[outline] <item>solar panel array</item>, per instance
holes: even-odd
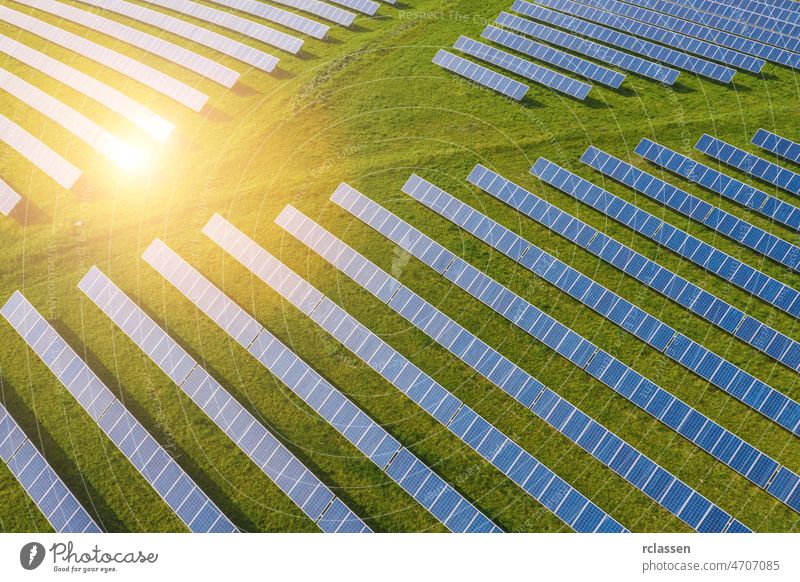
[[[477,41],[461,36],[454,45],[455,48],[465,53],[510,71],[562,93],[581,100],[585,99],[591,89],[591,85],[586,84],[531,62]]]
[[[232,87],[239,77],[238,73],[195,52],[182,47],[166,40],[141,31],[123,24],[54,0],[20,0],[19,3],[54,15],[107,35],[115,39],[120,40],[163,58],[227,87]]]
[[[615,71],[602,67],[590,62],[499,28],[489,25],[483,32],[481,36],[486,39],[521,53],[613,88],[618,88],[624,79],[624,75]]]
[[[705,165],[650,140],[644,137],[635,149],[636,153],[655,164],[740,204],[765,216],[796,230],[800,230],[800,209],[792,205]]]
[[[17,192],[2,180],[0,180],[0,213],[7,216],[14,209],[21,198]]]
[[[794,370],[800,370],[800,344],[780,333],[717,297],[628,247],[481,165],[477,165],[468,177],[468,181],[542,225],[631,276],[663,296],[676,302],[685,308]]]
[[[96,267],[92,268],[77,286],[155,363],[311,520],[327,533],[342,531],[369,531],[365,523],[354,513],[294,455],[159,326]]]
[[[268,73],[272,72],[279,62],[278,58],[255,48],[193,24],[158,11],[122,0],[79,0],[83,3],[139,21],[217,51]]]
[[[760,72],[764,64],[763,60],[692,37],[702,33],[702,30],[693,30],[689,24],[652,11],[642,9],[614,0],[583,0],[576,2],[569,0],[537,0],[538,4],[590,21],[609,26],[671,47],[675,49],[724,63],[732,67],[755,73]]]
[[[228,519],[123,405],[74,351],[17,290],[2,308],[0,312],[90,416],[192,532],[233,532],[237,529]]]
[[[464,442],[567,524],[580,532],[618,532],[625,529],[575,489],[407,359],[366,328],[346,312],[221,217],[216,214],[204,229],[205,233],[256,275],[349,349],[358,357]],[[525,387],[540,392],[539,386]]]
[[[268,20],[317,39],[324,39],[328,33],[329,27],[298,14],[284,10],[252,0],[212,0],[215,3]]]
[[[262,326],[157,238],[144,253],[144,260],[175,286],[282,382],[417,501],[452,531],[489,532],[501,531],[495,525],[400,443]],[[312,294],[294,297],[307,310],[319,304],[320,298]]]
[[[578,176],[543,158],[539,158],[530,172],[537,177],[648,238],[662,245],[706,270],[796,317],[800,314],[800,293],[790,287],[731,256],[698,239]]]
[[[788,430],[800,435],[800,404],[794,401],[676,330],[568,265],[430,183],[414,174],[403,187],[404,192],[459,226],[599,314],[686,368]],[[800,343],[793,347],[800,349]]]
[[[62,29],[4,6],[0,6],[0,20],[59,45],[133,79],[195,111],[200,111],[207,101],[208,96],[193,88],[151,67],[105,47]]]
[[[0,34],[0,51],[29,66],[57,80],[67,86],[93,99],[119,114],[163,143],[174,130],[174,125],[141,104],[110,86],[38,51]]]
[[[615,66],[621,69],[670,85],[674,84],[680,72],[650,61],[593,42],[577,36],[545,26],[506,12],[501,12],[497,18],[496,23],[505,27],[549,43]]]
[[[374,15],[379,7],[378,3],[371,0],[330,0],[332,2],[371,16]]]
[[[2,404],[0,404],[0,459],[7,465],[11,472],[57,533],[101,533],[100,529],[91,517],[36,448]]]
[[[354,190],[334,193],[333,201],[493,310],[649,414],[796,511],[800,512],[800,477],[773,459],[680,400],[567,327],[555,320],[383,208]]]
[[[671,209],[688,217],[728,237],[742,245],[783,265],[796,272],[800,271],[800,248],[688,193],[617,158],[590,145],[580,160],[605,175],[663,204]]]
[[[689,55],[684,52],[663,46],[620,32],[521,0],[515,0],[511,10],[524,15],[559,27],[592,39],[597,40],[670,65],[674,67],[728,84],[733,78],[735,70]]]
[[[753,176],[793,194],[800,196],[800,175],[722,141],[707,134],[703,134],[695,146],[696,149],[724,163],[734,167],[749,175]]]
[[[278,224],[359,284],[462,361],[594,457],[671,512],[697,531],[725,531],[731,519],[727,513],[709,503],[709,509],[704,519],[697,509],[698,505],[705,505],[706,501],[702,496],[551,390],[395,279],[291,206],[287,206],[275,220]],[[679,495],[667,495],[673,489],[680,491]]]
[[[431,62],[487,88],[491,89],[517,101],[521,100],[528,91],[529,87],[513,79],[482,66],[478,65],[445,50],[439,50]]]
[[[757,131],[751,141],[754,145],[773,153],[780,157],[796,163],[800,164],[800,144],[766,130],[762,128]]]
[[[273,0],[277,3],[298,9],[344,26],[350,26],[355,19],[356,15],[352,13],[337,7],[317,0]]]
[[[788,22],[797,22],[798,13],[760,2],[747,0],[734,1],[724,4],[720,2],[705,0],[693,0],[689,2],[682,0],[674,0],[676,4],[690,6],[707,13],[716,14],[743,22],[748,22],[762,28],[766,28]],[[768,20],[762,18],[766,16]]]
[[[81,176],[81,171],[28,132],[4,116],[0,113],[0,140],[7,144],[27,159],[61,186],[66,189],[70,189]]]

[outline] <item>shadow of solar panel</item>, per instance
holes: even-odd
[[[521,0],[515,0],[512,10],[536,20],[548,23],[592,39],[625,49],[635,53],[705,77],[728,84],[733,78],[735,70],[686,54],[682,52],[607,28]]]
[[[353,279],[428,336],[484,377],[593,456],[600,442],[607,438],[619,440],[618,456],[630,459],[625,464],[605,464],[658,503],[677,479],[565,400],[409,289],[403,286],[389,275],[291,206],[286,206],[275,222]],[[716,532],[722,532],[730,519],[728,514],[716,507],[703,522],[694,524],[696,529],[714,528]],[[389,298],[380,292],[388,281],[395,290]],[[662,485],[657,489],[644,490],[649,481],[659,481]],[[686,499],[696,493],[687,486]],[[462,343],[467,343],[468,349],[459,348]],[[381,374],[385,376],[392,374],[383,370]]]
[[[35,447],[4,407],[0,403],[0,457],[57,533],[101,533],[100,529],[94,521]]]
[[[636,153],[657,165],[723,196],[759,213],[796,230],[800,230],[800,209],[790,204],[698,162],[654,142],[644,137],[635,149]]]
[[[734,167],[747,174],[753,176],[793,194],[800,196],[800,175],[724,142],[707,134],[703,134],[695,146],[696,149],[724,163]]]
[[[432,62],[448,70],[487,88],[493,90],[517,101],[521,100],[527,92],[529,87],[506,76],[495,72],[485,67],[473,63],[444,50],[439,50],[434,57]]]
[[[336,496],[255,418],[192,358],[159,326],[96,267],[92,268],[77,286],[158,365],[161,369],[302,511],[325,531],[333,532],[345,523],[356,522],[360,525],[359,529],[369,529],[359,518],[342,504],[347,511],[338,521],[326,516]],[[246,326],[243,321],[239,329],[243,332]]]
[[[122,0],[81,0],[82,3],[116,13],[144,23],[212,49],[266,72],[272,72],[279,61],[276,57],[232,39],[161,12],[155,11],[145,7]]]
[[[543,158],[539,159],[530,171],[536,177],[663,246],[684,258],[770,304],[775,306],[796,317],[800,316],[800,293],[756,269],[671,225],[649,213]]]
[[[800,482],[800,478],[768,456],[711,420],[565,326],[535,307],[380,206],[349,187],[341,187],[332,197],[333,201],[468,293],[529,334],[708,453],[800,513],[800,500],[785,491]],[[778,490],[773,484],[774,479],[785,468],[787,486]],[[663,500],[670,511],[676,511],[671,493]],[[597,454],[610,461],[606,447]]]
[[[5,181],[0,180],[0,213],[7,216],[16,206],[21,199],[20,195],[4,182]]]
[[[229,334],[233,335],[242,326],[256,336],[246,344],[237,339],[257,360],[369,459],[388,475],[425,508],[431,511],[436,498],[420,497],[416,488],[398,472],[395,463],[398,459],[414,459],[415,475],[425,482],[438,483],[440,479],[400,443],[312,368],[295,354],[161,241],[157,238],[144,253],[143,258],[155,269]],[[274,286],[284,291],[303,312],[309,314],[318,309],[324,297],[317,291],[298,286],[299,278],[291,272],[275,271],[264,274]],[[472,511],[471,518],[466,521],[465,531],[480,532],[500,530],[471,504],[461,505],[458,513]],[[202,231],[216,240],[214,233],[225,239],[225,234],[219,232],[221,217],[216,216]],[[270,266],[259,262],[260,254],[251,249],[247,253],[247,265],[254,265],[255,273]],[[448,485],[439,492],[451,491]],[[442,522],[449,527],[455,522]],[[321,526],[325,526],[332,517],[328,518]]]
[[[253,272],[285,298],[299,307],[303,307],[302,300],[291,300],[292,296],[301,298],[313,294],[322,298],[319,304],[307,315],[345,346],[365,363],[487,460],[491,462],[502,448],[512,448],[517,456],[517,464],[526,464],[530,469],[519,473],[510,473],[512,480],[571,526],[579,520],[582,513],[591,507],[592,512],[599,509],[493,426],[473,411],[451,393],[347,313],[221,217],[215,215],[204,232],[241,262],[255,265]],[[443,484],[437,476],[438,481],[430,493],[423,494],[430,479],[413,495],[430,500],[430,511],[436,515]],[[534,472],[540,472],[543,489],[537,494],[526,488],[526,483]],[[440,519],[446,524],[458,500],[446,503]],[[613,524],[605,524],[602,528],[623,528],[612,520]],[[554,491],[548,495],[546,481]],[[602,526],[598,522],[590,531]]]
[[[558,67],[575,73],[581,76],[613,88],[618,88],[624,79],[624,75],[606,68],[594,64],[564,52],[549,47],[490,25],[482,32],[482,37],[501,45]]]
[[[0,312],[110,439],[192,532],[235,532],[236,528],[135,418],[23,296],[17,290],[4,305]]]
[[[349,27],[355,19],[356,15],[352,13],[337,7],[317,0],[273,0],[277,3],[301,10],[308,13],[318,16],[343,26]]]
[[[750,142],[765,150],[773,153],[784,159],[800,164],[800,144],[763,129],[759,129]]]

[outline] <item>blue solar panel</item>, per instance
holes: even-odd
[[[724,163],[734,167],[747,174],[753,176],[793,194],[800,196],[800,175],[724,142],[707,134],[703,134],[695,146],[696,149]]]
[[[488,25],[481,36],[486,39],[555,66],[610,87],[615,88],[620,86],[626,76],[622,74],[558,50],[496,27]]]
[[[287,206],[276,219],[277,223],[337,267],[350,276],[366,273],[355,280],[407,320],[476,371],[596,458],[597,445],[606,437],[620,442],[620,450],[632,455],[629,472],[606,461],[607,465],[633,485],[643,491],[645,482],[657,478],[665,481],[665,488],[658,492],[645,492],[657,502],[677,479],[652,461],[628,445],[570,403],[559,396],[406,287],[401,287],[399,282],[291,206]],[[389,299],[381,295],[379,289],[364,283],[364,277],[381,281],[392,281],[396,290]],[[466,337],[471,347],[463,354],[448,340],[453,337]],[[723,532],[728,520],[724,520],[715,531]],[[693,491],[687,487],[689,495]]]
[[[304,401],[328,423],[436,517],[441,518],[434,511],[435,498],[416,496],[407,475],[412,475],[415,481],[436,484],[442,494],[451,497],[456,492],[386,431],[306,363],[161,241],[156,239],[143,254],[144,259],[225,331],[245,347],[252,356]],[[256,264],[258,255],[252,255],[246,266],[252,265],[258,274],[269,278],[270,283],[285,293],[296,306],[308,314],[319,308],[323,297],[318,291],[297,287],[301,278],[283,272],[263,273]],[[443,522],[447,527],[459,525],[471,532],[500,531],[493,523],[465,500],[459,506],[459,520],[451,515],[451,521]],[[320,522],[321,528],[329,527],[341,510],[339,506],[333,515],[329,510]],[[369,531],[367,527],[354,527],[352,518],[335,531]],[[413,471],[400,472],[396,463],[412,463]],[[211,225],[218,225],[222,217],[216,217],[204,231],[210,233]],[[242,336],[242,329],[252,330]]]
[[[774,220],[796,230],[800,230],[800,209],[792,205],[687,157],[644,138],[635,149],[636,153],[648,160],[672,172]]]
[[[101,533],[100,529],[94,521],[41,454],[27,437],[17,423],[0,403],[0,460],[7,465],[11,472],[57,533]]]
[[[800,271],[800,248],[781,239],[719,208],[708,203],[594,147],[590,146],[580,160],[605,175],[624,184],[678,212],[695,220],[749,248],[795,271]]]
[[[565,193],[570,195],[678,254],[710,272],[796,317],[800,315],[800,293],[793,289],[673,226],[545,159],[540,158],[531,170],[534,175]]]
[[[619,68],[669,85],[673,84],[679,75],[678,71],[658,64],[593,42],[531,21],[502,11],[495,21],[500,25],[572,51],[615,66]]]
[[[379,7],[378,3],[371,0],[330,0],[331,2],[357,11],[370,16],[374,15],[377,11]]]
[[[677,50],[663,46],[595,24],[521,0],[515,0],[512,10],[538,20],[552,24],[571,31],[630,51],[696,74],[705,77],[725,83],[729,83],[735,75],[735,70],[688,54],[681,50]],[[647,26],[642,24],[634,34],[639,34],[641,28]],[[662,35],[652,35],[660,38]]]
[[[674,3],[688,6],[709,13],[727,17],[737,21],[748,22],[764,28],[770,28],[759,23],[768,24],[761,18],[765,16],[777,22],[771,23],[779,26],[783,22],[798,22],[798,13],[793,11],[753,0],[729,0],[725,3],[708,0],[673,0]]]
[[[0,311],[3,315],[71,394],[192,532],[214,532],[227,533],[236,531],[235,527],[228,519],[100,380],[85,363],[19,292],[15,292]]]
[[[217,382],[160,327],[97,268],[93,267],[77,286],[143,350],[183,392],[187,394],[236,445],[310,518],[327,532],[334,532],[344,525],[357,525],[359,530],[369,529],[357,515],[347,508],[338,522],[325,515],[337,497],[251,414]],[[249,326],[251,340],[255,338],[256,327]],[[235,319],[240,315],[229,311],[228,315]],[[248,327],[240,317],[242,331]]]
[[[573,331],[552,319],[529,303],[450,252],[382,207],[344,184],[331,197],[334,202],[429,266],[472,296],[485,304],[533,337],[541,341],[606,385],[760,487],[766,489],[773,476],[783,471],[800,481],[799,477],[763,453],[659,387]],[[600,443],[598,455],[612,460],[614,451]],[[701,420],[701,431],[693,430],[693,424],[685,422],[691,417]],[[792,498],[772,493],[780,500],[790,505]],[[735,443],[735,447],[719,445]],[[664,498],[664,504],[669,502],[669,496]]]
[[[455,48],[465,53],[520,75],[535,82],[539,83],[557,91],[582,100],[586,97],[591,89],[591,85],[586,84],[521,58],[474,40],[461,36],[454,45]]]
[[[420,177],[413,175],[403,187],[404,192],[469,232],[601,315],[708,381],[720,389],[744,402],[771,420],[800,434],[800,405],[677,331],[566,264]],[[724,365],[729,374],[722,376],[714,373]],[[750,398],[755,394],[764,395],[755,401]],[[766,406],[768,401],[776,403],[773,407]]]
[[[339,306],[323,296],[321,301],[308,316],[362,360],[482,456],[490,462],[502,448],[512,448],[517,452],[517,466],[525,465],[525,471],[507,471],[508,477],[552,511],[568,525],[573,527],[582,511],[595,506],[579,493],[433,379],[357,321]],[[320,294],[317,290],[221,217],[216,214],[203,231],[291,303],[297,301],[295,292],[300,289],[299,297]],[[539,475],[543,483],[548,482],[562,490],[566,498],[553,505],[547,504],[550,498],[544,490],[537,492],[527,483],[534,473]],[[619,531],[624,529],[608,517]],[[442,522],[447,522],[448,514],[442,516]],[[291,285],[283,285],[283,281],[291,281]],[[295,304],[303,309],[302,301]]]
[[[780,157],[796,163],[800,164],[800,144],[763,129],[759,129],[750,142],[755,145]]]
[[[439,50],[433,59],[433,63],[483,86],[498,92],[510,98],[518,101],[522,99],[528,91],[529,87],[510,78],[482,66],[478,65],[444,50]]]
[[[613,0],[581,0],[577,3],[570,0],[538,0],[538,3],[579,17],[615,28],[668,45],[680,50],[724,63],[730,66],[756,73],[760,72],[764,64],[763,60],[720,46],[715,31],[655,12]],[[704,42],[707,35],[712,42]],[[769,51],[771,47],[763,47]]]

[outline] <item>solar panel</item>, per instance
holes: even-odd
[[[0,68],[0,88],[57,123],[85,142],[94,149],[116,163],[121,164],[131,157],[130,149],[118,139],[103,128],[73,109],[4,69]]]
[[[159,326],[96,267],[92,267],[78,286],[130,339],[158,365],[161,369],[305,514],[329,534],[341,528],[349,529],[370,530],[348,507],[343,519],[333,520],[325,517],[334,505],[345,504],[290,452],[286,447],[234,398],[201,366],[192,358]]]
[[[636,153],[655,164],[759,213],[796,230],[800,230],[800,210],[792,205],[707,166],[645,138],[635,148]]]
[[[238,73],[197,53],[168,41],[120,23],[69,5],[51,0],[21,0],[17,3],[41,10],[120,40],[179,65],[227,87],[233,86],[239,77]]]
[[[800,293],[754,268],[675,227],[543,158],[539,158],[530,172],[545,182],[594,208],[706,270],[796,317],[800,316]]]
[[[352,9],[370,16],[374,15],[379,7],[378,3],[371,0],[329,0],[333,3]]]
[[[728,237],[742,245],[795,271],[800,273],[800,248],[711,204],[596,148],[590,146],[580,160],[605,175],[666,206]]]
[[[623,15],[679,34],[676,46],[684,47],[689,52],[701,55],[753,73],[759,73],[765,64],[762,59],[787,65],[794,68],[800,67],[800,55],[733,34],[702,25],[705,23],[687,22],[688,18],[683,20],[662,13],[670,10],[660,10],[654,11],[630,5],[635,3],[643,7],[646,3],[633,1],[629,4],[614,0],[610,2],[600,2],[596,0],[578,0],[580,4],[592,6],[608,13],[600,12],[601,21],[617,28],[621,28],[610,23],[617,19],[614,14]],[[625,18],[625,29],[632,33],[638,25],[632,20]],[[676,6],[663,0],[657,0],[658,7]],[[599,12],[593,8],[586,8],[595,15]],[[677,7],[679,12],[684,9]]]
[[[789,490],[800,482],[800,477],[768,456],[714,422],[573,331],[555,320],[383,208],[349,187],[342,187],[331,197],[334,202],[382,234],[456,285],[571,362],[716,458],[800,513],[800,495],[794,496]]]
[[[91,98],[117,113],[161,142],[165,141],[174,129],[174,125],[137,102],[112,87],[44,54],[5,36],[0,35],[0,51],[25,64],[57,80],[75,90]]]
[[[759,129],[750,142],[755,145],[775,154],[784,159],[800,164],[800,144],[763,129]]]
[[[6,117],[0,114],[0,140],[14,149],[41,170],[65,189],[71,188],[81,175],[81,171],[50,148]]]
[[[303,40],[244,18],[187,0],[149,0],[149,3],[158,6],[234,31],[256,40],[294,54],[299,52],[303,44]]]
[[[543,279],[679,364],[788,430],[800,435],[800,404],[707,349],[585,275],[430,183],[413,174],[403,188],[404,192],[510,258],[537,276]],[[682,297],[684,303],[694,302],[695,297]],[[716,374],[723,369],[725,374]]]
[[[800,196],[800,175],[724,142],[707,134],[703,134],[695,146],[696,149],[724,163],[734,167],[747,174],[753,176],[793,194]]]
[[[465,53],[520,75],[535,82],[539,83],[557,91],[581,100],[585,99],[591,89],[591,85],[577,81],[571,78],[480,42],[461,36],[453,46]]]
[[[485,67],[478,65],[444,50],[439,50],[434,57],[432,62],[448,70],[487,88],[491,89],[517,101],[521,100],[528,91],[529,87],[506,76],[495,72]]]
[[[278,62],[277,58],[240,42],[182,20],[148,8],[122,0],[79,0],[83,3],[125,16],[171,33],[217,51],[268,73],[273,71]]]
[[[761,0],[757,3],[767,6],[771,8],[775,7],[779,7],[790,12],[800,12],[800,4],[795,0]],[[736,6],[745,6],[745,0],[726,0],[727,3]]]
[[[236,528],[135,418],[25,298],[17,290],[0,311],[0,312],[110,439],[192,532],[211,532],[226,533],[235,532]]]
[[[21,199],[18,193],[15,191],[2,180],[0,180],[0,212],[4,215],[8,216]]]
[[[678,303],[693,313],[703,318],[794,370],[800,370],[800,344],[748,315],[726,302],[619,242],[481,165],[477,165],[468,177],[468,181],[542,225],[624,272],[663,296]],[[696,298],[691,302],[685,298]]]
[[[0,403],[0,457],[57,533],[101,533],[101,530],[25,434],[7,410]]]
[[[276,219],[277,223],[346,274],[412,324],[477,372],[524,406],[655,501],[661,503],[667,490],[680,481],[668,472],[527,373],[395,279],[291,206],[287,206]],[[731,517],[720,508],[716,508],[700,523],[686,523],[698,531],[724,531]],[[619,444],[619,457],[628,459],[624,464],[612,463],[607,456],[600,456],[598,444],[606,438]],[[644,486],[652,479],[663,483],[663,490],[657,492]],[[679,484],[685,500],[701,494]],[[382,291],[388,285],[394,290],[389,298]]]
[[[317,0],[275,0],[273,2],[295,8],[347,27],[351,25],[355,19],[356,15],[352,13],[337,7]]]
[[[673,84],[679,75],[678,71],[658,64],[590,41],[502,11],[495,22],[505,27],[549,43],[615,66],[619,68],[669,85]]]
[[[548,23],[592,39],[597,40],[690,72],[728,84],[733,78],[735,70],[687,54],[683,52],[666,47],[558,12],[521,0],[515,0],[512,10],[536,20]]]
[[[746,0],[724,3],[707,0],[692,0],[688,2],[684,0],[672,0],[674,3],[691,7],[708,13],[721,15],[738,21],[751,23],[764,28],[760,23],[766,25],[768,21],[762,18],[767,17],[775,22],[779,26],[783,23],[794,23],[799,21],[797,12],[755,1]]]
[[[460,400],[351,316],[221,217],[216,214],[204,229],[205,233],[282,296],[309,316],[312,320],[338,340],[365,363],[487,460],[490,461],[503,450],[516,459],[517,471],[501,471],[508,474],[514,482],[571,527],[580,521],[582,512],[604,515],[600,509],[471,409]],[[604,517],[610,522],[604,525],[599,521],[592,521],[589,531],[599,530],[623,531],[622,527],[610,517]],[[310,304],[306,299],[313,296],[316,304]],[[535,482],[526,487],[526,482],[533,477]]]
[[[490,25],[483,32],[481,36],[496,43],[525,54],[534,58],[610,87],[618,88],[626,76],[622,74],[574,56]]]
[[[420,504],[452,531],[489,532],[501,531],[493,523],[460,495],[398,441],[269,332],[161,241],[157,238],[142,255],[145,260],[241,345],[268,370],[320,415],[328,423],[405,490]],[[309,311],[321,301],[320,293],[313,293],[303,296],[293,296]],[[437,504],[439,496],[457,502],[445,515],[443,504]],[[352,526],[348,531],[366,531]]]
[[[208,96],[185,84],[129,57],[59,28],[11,9],[5,6],[0,6],[0,20],[43,38],[129,77],[195,111],[200,111],[207,101]]]
[[[268,20],[317,39],[324,39],[328,33],[329,27],[301,15],[251,0],[211,0],[215,3]]]

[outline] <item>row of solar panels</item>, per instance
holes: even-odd
[[[553,47],[559,47],[669,85],[674,84],[680,69],[723,83],[731,82],[737,69],[759,74],[766,61],[800,69],[799,40],[790,36],[796,33],[791,23],[781,22],[779,33],[758,28],[760,19],[754,18],[742,22],[675,4],[668,0],[632,0],[628,3],[611,0],[515,0],[511,10],[539,22],[504,12],[495,21],[509,31],[489,25],[482,34],[484,38],[545,63],[613,88],[618,88],[624,79],[624,75]],[[592,86],[517,56],[462,36],[453,47],[464,53],[579,100],[585,99]],[[432,61],[450,71],[516,100],[524,98],[529,87],[491,69],[474,63],[441,49]],[[553,46],[544,45],[536,41],[544,41]],[[618,51],[611,45],[629,52]]]
[[[0,21],[103,65],[194,111],[201,111],[209,97],[188,84],[112,49],[36,17],[5,6],[0,6]],[[194,51],[91,11],[55,0],[20,0],[20,4],[141,49],[229,88],[236,83],[239,73]],[[159,142],[165,142],[174,129],[174,125],[123,93],[69,65],[8,37],[0,35],[0,52],[86,96],[123,117]],[[278,58],[261,50],[169,14],[123,0],[81,0],[84,5],[113,13],[209,48],[266,72],[272,72],[279,62]],[[30,107],[46,115],[111,160],[123,166],[131,163],[134,152],[117,138],[72,108],[7,71],[2,71],[2,88]],[[303,40],[243,17],[188,0],[154,0],[151,4],[179,15],[226,29],[293,54],[301,49]],[[3,118],[2,140],[63,187],[70,189],[82,174],[79,169],[17,125]],[[320,39],[326,38],[329,27],[302,15],[252,0],[215,0],[221,6],[276,23],[289,29]],[[356,13],[316,0],[275,0],[276,2],[344,26],[351,26]],[[379,5],[369,0],[330,0],[337,4],[368,15],[374,15]],[[7,215],[19,199],[17,194],[7,194],[12,189],[5,183],[0,208]]]

